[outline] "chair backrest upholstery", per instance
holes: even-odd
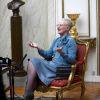
[[[79,75],[83,74],[83,73],[85,70],[87,58],[89,46],[89,43],[85,41],[80,40],[76,40],[77,44],[77,56],[76,61],[77,59],[76,68],[76,74]]]
[[[77,61],[81,61],[85,59],[86,53],[86,45],[84,44],[77,44],[77,59],[76,57]]]

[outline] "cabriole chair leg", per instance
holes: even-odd
[[[62,90],[58,90],[56,93],[56,100],[62,100],[63,98],[63,91]]]
[[[81,93],[80,100],[84,100],[83,99],[85,92],[85,87],[84,82],[81,86]]]

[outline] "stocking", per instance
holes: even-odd
[[[33,93],[36,88],[37,82],[36,77],[37,75],[34,67],[31,61],[30,60],[28,65],[27,72],[27,81],[26,85],[25,92],[24,96],[27,96],[33,94]]]

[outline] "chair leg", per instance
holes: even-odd
[[[63,98],[63,91],[61,90],[57,90],[56,93],[56,100],[62,100]]]
[[[83,99],[85,92],[85,84],[83,82],[81,85],[81,93],[80,100],[84,100]]]

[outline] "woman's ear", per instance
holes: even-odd
[[[68,27],[67,25],[66,30],[69,31],[70,29],[69,25]]]

